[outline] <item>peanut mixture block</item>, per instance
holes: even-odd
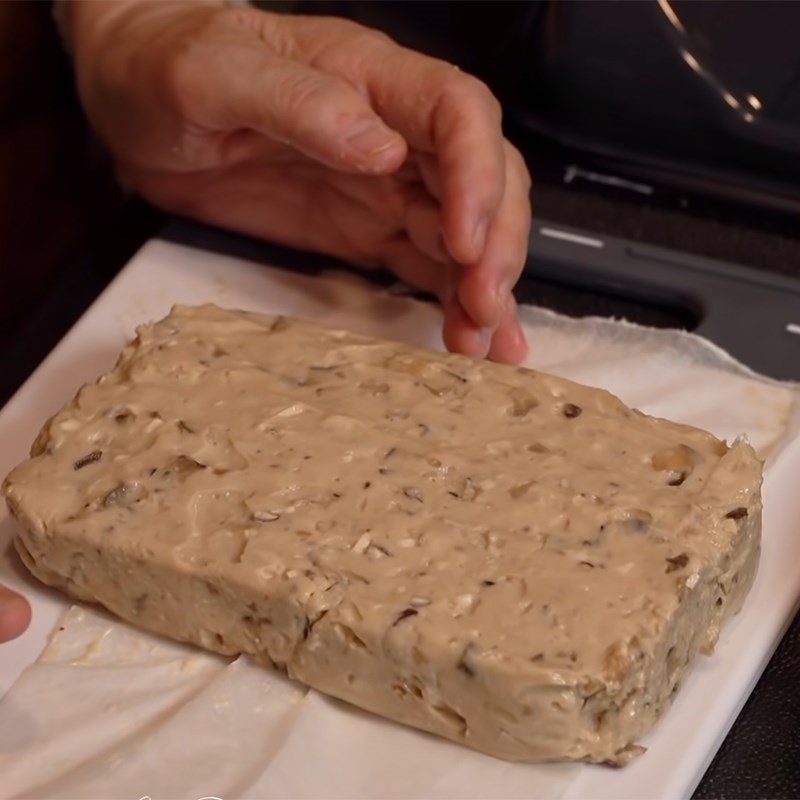
[[[754,577],[759,552],[761,464],[746,443],[725,444],[704,431],[642,415],[608,393],[535,371],[422,350],[291,319],[206,307],[176,307],[162,322],[143,326],[112,370],[47,422],[26,461],[10,473],[3,487],[11,510],[21,523],[15,546],[35,576],[79,599],[97,602],[134,625],[225,654],[248,653],[310,686],[383,716],[435,733],[500,758],[529,761],[564,759],[622,764],[642,749],[634,744],[666,708],[697,651],[712,652],[722,620],[739,609]]]

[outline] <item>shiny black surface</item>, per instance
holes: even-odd
[[[545,137],[600,170],[676,190],[796,214],[800,209],[800,49],[796,44],[800,23],[800,3],[757,0],[598,2],[591,0],[512,2],[307,2],[300,7],[312,14],[328,10],[383,29],[403,43],[447,59],[483,77],[504,102],[508,125],[528,135]]]
[[[734,263],[697,257],[682,251],[600,234],[595,231],[552,223],[534,217],[528,262],[523,280],[523,287],[528,274],[602,297],[611,295],[642,307],[669,313],[669,327],[685,328],[705,337],[757,372],[781,380],[800,380],[800,280],[770,274]],[[575,316],[575,308],[558,309]]]
[[[715,798],[800,798],[800,702],[798,698],[798,676],[800,672],[800,615],[797,616],[699,786],[693,796],[698,800],[711,800]]]

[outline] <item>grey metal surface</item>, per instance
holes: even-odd
[[[755,370],[776,378],[800,380],[800,279],[754,270],[743,266],[695,256],[664,248],[645,245],[540,220],[535,221],[531,237],[529,272],[537,277],[575,290],[593,292],[667,310],[687,322],[686,326],[713,341]]]

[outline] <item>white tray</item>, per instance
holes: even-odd
[[[165,315],[172,304],[212,301],[221,305],[315,317],[321,321],[370,332],[372,326],[345,292],[337,291],[331,283],[155,240],[145,245],[0,413],[0,475],[4,474],[24,457],[42,422],[74,394],[77,387],[109,369],[137,323]],[[800,494],[796,491],[800,464],[800,439],[793,441],[770,467],[764,489],[764,546],[758,577],[744,611],[727,626],[713,658],[698,661],[671,709],[645,742],[649,752],[621,771],[581,765],[565,796],[579,798],[659,798],[688,796],[696,786],[792,618],[800,592]],[[18,640],[0,646],[0,697],[42,650],[60,614],[69,606],[64,598],[34,582],[10,551],[11,522],[4,506],[0,511],[0,582],[25,593],[32,603],[35,618],[29,631]],[[399,315],[382,319],[382,333],[430,347],[441,347],[436,310],[416,305]],[[530,798],[537,795],[535,772],[531,772]],[[415,314],[412,336],[408,336],[410,313]]]

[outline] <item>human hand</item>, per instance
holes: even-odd
[[[402,48],[383,35],[344,20],[271,14],[245,7],[221,7],[217,3],[116,1],[72,3],[70,17],[78,86],[88,116],[112,152],[123,180],[153,203],[169,210],[290,246],[324,252],[365,265],[386,265],[405,281],[438,295],[444,310],[444,340],[450,350],[514,363],[527,351],[511,291],[525,260],[530,222],[529,177],[521,155],[502,136],[499,104],[484,85],[448,64]]]
[[[24,632],[30,623],[31,613],[30,605],[22,596],[0,585],[0,644],[15,638]]]

